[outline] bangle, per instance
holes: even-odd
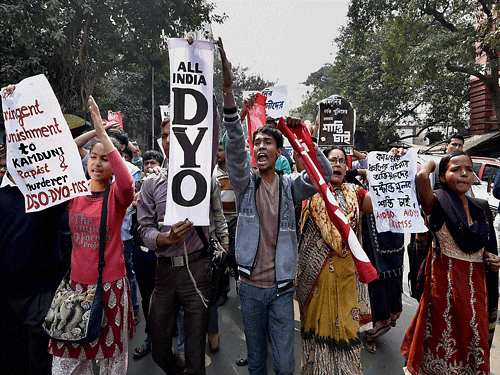
[[[229,92],[225,93],[227,92],[223,92],[223,96],[226,96],[230,94],[234,94],[233,93],[232,91]]]

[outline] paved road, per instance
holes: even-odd
[[[239,367],[234,363],[237,359],[246,355],[246,347],[238,301],[234,286],[234,280],[232,280],[231,291],[225,305],[219,308],[219,318],[220,350],[214,354],[210,352],[207,343],[206,358],[206,371],[208,375],[231,375],[248,374],[247,367]],[[362,350],[362,360],[364,375],[403,374],[404,361],[399,349],[407,327],[414,315],[417,305],[416,301],[409,296],[405,275],[405,292],[403,296],[403,312],[396,326],[378,340],[378,349],[376,354],[370,354],[366,350]],[[153,361],[150,354],[139,360],[134,360],[132,354],[135,347],[141,344],[145,336],[144,331],[144,319],[141,320],[134,338],[129,343],[129,362],[128,375],[160,375],[164,373]],[[491,374],[500,375],[500,326],[498,324],[491,354]],[[295,346],[296,374],[300,374],[301,343],[300,332],[300,321],[296,303],[295,316]],[[271,349],[269,344],[268,372],[272,375]]]

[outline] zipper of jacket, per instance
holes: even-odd
[[[277,247],[279,238],[280,231],[281,213],[282,193],[283,184],[282,181],[282,177],[279,173],[277,175],[279,179],[279,191],[278,212],[278,220],[276,244],[276,249],[277,251]],[[275,252],[275,275],[277,286],[278,284],[278,282],[276,273],[277,267],[276,256],[276,250]],[[279,297],[280,295],[279,288],[277,287],[277,295],[275,296]]]

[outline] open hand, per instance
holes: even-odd
[[[233,79],[232,68],[231,64],[228,60],[225,52],[221,38],[219,37],[217,44],[220,54],[222,62],[223,78],[223,91],[224,93],[228,93],[232,91],[232,85]]]

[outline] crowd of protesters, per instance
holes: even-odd
[[[366,285],[357,278],[352,254],[326,210],[324,202],[298,160],[284,150],[283,137],[272,118],[250,135],[254,150],[248,150],[242,124],[255,97],[249,97],[239,111],[234,98],[231,67],[220,39],[217,44],[222,60],[224,134],[218,134],[221,120],[214,100],[210,226],[197,228],[188,218],[171,226],[164,224],[167,197],[170,138],[170,118],[160,123],[162,151],[144,151],[114,124],[103,125],[98,106],[91,96],[88,105],[95,129],[75,138],[88,179],[89,194],[38,212],[25,213],[24,198],[6,168],[6,149],[0,147],[0,329],[5,339],[0,340],[0,362],[18,374],[92,374],[92,360],[96,360],[102,374],[127,374],[129,339],[136,333],[145,339],[132,353],[137,360],[149,353],[166,374],[205,374],[205,342],[214,353],[220,347],[217,310],[227,297],[230,276],[236,278],[248,356],[238,361],[251,374],[267,374],[268,339],[272,348],[272,361],[275,374],[294,374],[294,297],[299,301],[302,344],[301,374],[362,374],[361,351],[377,352],[376,339],[395,326],[402,311],[404,235],[376,230],[366,178],[366,154],[355,151],[356,162],[349,171],[347,154],[342,148],[315,149],[324,178],[378,274],[378,279]],[[409,374],[489,374],[490,351],[498,310],[498,272],[500,265],[491,211],[484,201],[470,197],[473,174],[471,158],[463,151],[463,137],[454,134],[437,169],[433,161],[423,164],[416,176],[416,190],[433,239],[421,269],[422,291],[419,306],[400,347],[407,364],[404,371]],[[82,220],[98,228],[104,194],[109,190],[104,280],[104,317],[100,338],[86,344],[70,344],[47,339],[41,327],[58,283],[71,264],[71,285],[80,291],[95,286],[97,278],[98,244],[76,241],[90,229]],[[216,238],[223,248],[220,259],[226,265],[217,299],[211,298],[213,257],[206,246],[210,237]],[[136,332],[142,306],[146,332]],[[500,199],[500,172],[495,179],[493,194]],[[300,119],[286,118],[285,127],[300,126]],[[318,124],[308,127],[314,141],[318,131]],[[257,168],[251,168],[249,151],[253,153]],[[173,336],[178,335],[177,348],[173,348]]]

